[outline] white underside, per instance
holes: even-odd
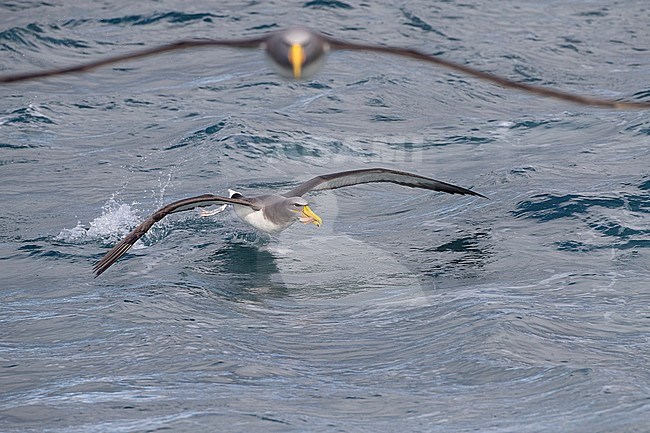
[[[289,227],[295,221],[291,221],[288,225],[278,225],[273,223],[265,218],[262,210],[254,210],[248,207],[239,205],[233,205],[235,212],[240,219],[259,230],[268,233],[278,233]]]
[[[268,233],[278,233],[284,230],[293,224],[296,221],[291,221],[284,225],[275,224],[265,218],[262,210],[254,210],[247,206],[232,204],[235,212],[238,217],[245,222],[258,230]],[[212,211],[199,210],[200,216],[204,217],[213,216],[223,211],[229,205],[225,204]],[[239,193],[231,189],[228,189],[229,195],[230,198]]]

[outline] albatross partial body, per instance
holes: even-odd
[[[319,227],[323,221],[309,208],[306,200],[299,197],[288,198],[278,195],[265,195],[250,199],[251,202],[259,204],[260,209],[253,209],[252,207],[235,204],[233,206],[236,215],[243,221],[260,231],[272,234],[280,233],[289,227],[297,221],[305,223],[313,223]]]

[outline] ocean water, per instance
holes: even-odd
[[[446,70],[398,58],[366,53],[332,52],[322,71],[306,82],[281,79],[258,50],[205,49],[166,54],[78,74],[0,86],[0,296],[0,432],[280,431],[577,432],[645,432],[650,423],[650,111],[617,111],[584,107],[508,90]],[[650,10],[645,1],[372,2],[308,1],[290,5],[280,2],[69,2],[37,0],[0,2],[0,75],[62,66],[191,37],[236,38],[302,24],[343,39],[411,47],[517,80],[600,97],[645,101],[650,97]],[[310,206],[324,219],[323,227],[296,225],[277,237],[260,236],[228,212],[205,219],[190,211],[161,221],[130,253],[97,279],[91,266],[132,227],[164,203],[208,192],[224,195],[229,187],[250,194],[284,189],[319,174],[372,166],[409,170],[479,191],[490,199],[453,196],[389,185],[368,185],[309,195]]]

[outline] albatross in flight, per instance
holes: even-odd
[[[262,232],[271,233],[279,233],[298,221],[306,224],[312,223],[319,228],[323,220],[309,208],[307,201],[302,196],[308,192],[334,189],[361,184],[379,182],[389,182],[413,188],[419,188],[453,194],[472,195],[486,198],[482,194],[457,186],[412,173],[383,168],[371,168],[339,172],[315,177],[282,194],[274,194],[246,197],[232,190],[229,198],[208,194],[187,198],[171,203],[156,211],[127,235],[95,264],[93,269],[97,277],[104,272],[120,258],[158,221],[170,214],[213,205],[223,205],[213,211],[202,211],[201,216],[209,216],[223,211],[228,204],[232,205],[237,216],[245,222]]]
[[[584,105],[620,109],[650,109],[650,101],[620,101],[584,96],[544,87],[514,81],[413,49],[351,42],[333,38],[303,27],[293,27],[283,30],[275,31],[259,37],[227,40],[209,39],[183,40],[152,48],[114,56],[70,67],[0,76],[0,83],[6,83],[22,81],[45,77],[88,71],[99,67],[166,52],[194,48],[207,47],[262,48],[283,75],[297,79],[306,78],[317,72],[322,65],[328,52],[334,50],[365,51],[404,57],[437,65],[488,81],[502,86]]]

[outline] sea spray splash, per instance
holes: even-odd
[[[135,209],[130,205],[116,202],[112,197],[103,205],[102,214],[90,222],[87,228],[79,221],[75,227],[69,229],[65,228],[56,236],[56,240],[71,243],[83,243],[98,240],[111,244],[117,242],[127,234],[140,222],[140,218],[136,213]]]

